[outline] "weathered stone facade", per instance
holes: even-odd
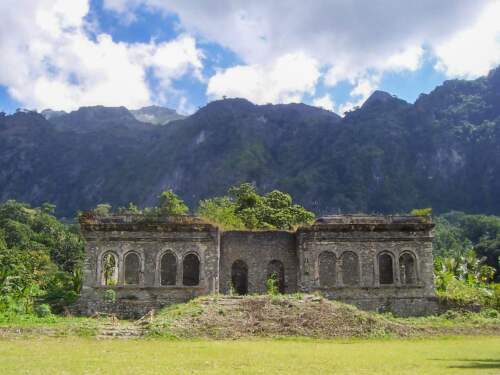
[[[421,315],[435,312],[437,308],[434,295],[431,223],[425,217],[391,216],[360,216],[352,215],[334,216],[318,219],[314,225],[299,228],[296,232],[278,231],[223,231],[195,217],[178,217],[151,219],[141,216],[121,216],[97,217],[87,214],[81,218],[82,232],[86,240],[86,254],[83,291],[77,309],[84,314],[99,312],[113,312],[123,316],[137,316],[165,305],[186,301],[197,296],[213,293],[265,293],[268,277],[274,273],[277,277],[280,291],[285,293],[318,291],[327,297],[354,304],[363,309],[394,312],[399,315]]]

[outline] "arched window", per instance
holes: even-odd
[[[131,253],[126,254],[124,261],[124,274],[125,284],[134,285],[139,284],[140,276],[140,259],[138,254],[134,252],[129,252]]]
[[[183,261],[183,285],[190,286],[195,286],[199,284],[199,274],[200,262],[198,257],[194,254],[188,254]]]
[[[393,261],[391,255],[384,253],[379,255],[378,261],[379,269],[379,284],[393,284],[394,280],[393,271]]]
[[[272,278],[270,277],[275,277],[278,283],[278,290],[281,294],[285,292],[285,277],[284,266],[282,262],[278,260],[273,260],[269,262],[268,266],[267,279]]]
[[[360,271],[359,268],[359,259],[357,254],[351,251],[347,251],[342,254],[342,280],[344,285],[349,286],[354,286],[359,284]]]
[[[177,258],[172,252],[168,251],[162,257],[160,263],[160,281],[161,285],[176,285],[177,267]]]
[[[319,272],[320,286],[325,287],[333,287],[336,283],[336,269],[335,271],[336,263],[335,254],[329,251],[323,251],[319,256]]]
[[[401,284],[405,284],[406,285],[411,284],[415,284],[417,280],[416,274],[415,259],[410,253],[405,253],[400,256],[399,260],[400,274],[400,280]]]
[[[231,270],[231,279],[232,285],[238,295],[244,295],[248,293],[248,267],[244,261],[240,260],[236,260],[233,264]]]
[[[102,274],[101,281],[102,285],[113,286],[117,284],[118,280],[118,261],[117,256],[113,253],[109,252],[104,254],[102,258],[101,270]]]

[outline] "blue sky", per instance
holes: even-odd
[[[72,110],[85,105],[125,106],[135,108],[151,104],[165,105],[184,113],[191,113],[211,100],[223,97],[244,97],[258,104],[300,102],[324,107],[340,114],[362,103],[375,89],[384,90],[412,103],[420,93],[427,93],[447,79],[456,78],[472,79],[485,74],[500,63],[500,1],[422,0],[417,3],[402,3],[398,0],[356,1],[318,0],[309,4],[296,0],[256,1],[231,0],[206,1],[182,0],[4,0],[0,5],[0,111],[12,112],[19,107],[41,110],[45,108]]]

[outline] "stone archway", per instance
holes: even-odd
[[[200,279],[200,262],[198,256],[192,253],[187,255],[186,255],[183,261],[183,285],[188,286],[198,286]]]
[[[392,256],[387,253],[383,253],[378,256],[379,272],[379,284],[393,284],[394,282],[393,264],[393,260]]]
[[[233,264],[231,268],[231,278],[232,286],[236,292],[236,293],[240,295],[244,295],[248,293],[248,267],[244,261],[240,260],[236,260]]]
[[[278,289],[279,293],[285,293],[285,275],[284,266],[282,262],[278,260],[273,260],[269,262],[267,275],[268,279],[274,275],[276,275],[277,280],[278,284]]]

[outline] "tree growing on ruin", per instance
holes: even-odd
[[[184,202],[181,198],[176,195],[171,189],[170,189],[161,193],[159,197],[159,203],[158,208],[160,214],[171,215],[181,215],[186,214],[189,210],[188,206]]]
[[[223,197],[218,197],[201,201],[198,210],[199,215],[224,227],[230,229],[282,229],[286,230],[291,229],[299,225],[308,224],[314,220],[315,215],[298,204],[293,204],[292,197],[287,193],[275,190],[263,195],[258,194],[255,187],[249,183],[243,183],[239,185],[231,187],[228,191],[228,195]]]

